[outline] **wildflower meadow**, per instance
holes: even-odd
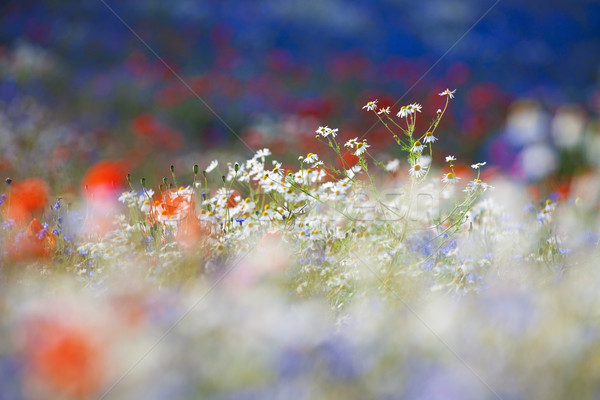
[[[412,91],[429,72],[420,59],[383,58],[371,64],[361,53],[331,53],[326,65],[317,57],[304,65],[284,51],[270,50],[260,70],[233,47],[233,26],[256,14],[246,5],[212,28],[206,38],[181,40],[184,52],[209,39],[215,65],[198,75],[173,67],[178,60],[143,40],[147,28],[127,24],[136,6],[113,8],[102,0],[99,7],[156,58],[156,63],[138,51],[128,55],[124,69],[107,70],[98,76],[64,61],[79,62],[59,27],[27,25],[24,34],[39,38],[39,46],[24,42],[0,51],[0,400],[225,399],[598,399],[600,395],[600,128],[598,91],[578,103],[555,98],[552,106],[530,97],[509,95],[511,80],[475,84],[467,62],[454,62],[446,73]],[[344,24],[332,17],[325,20],[327,28],[358,31],[355,41],[365,40],[361,13],[333,2],[323,2],[343,13]],[[204,24],[212,21],[203,7],[176,1],[177,7],[163,13],[179,18],[196,10]],[[293,32],[298,12],[265,2],[256,2],[285,21]],[[104,29],[103,44],[119,54],[117,28]],[[66,46],[55,52],[43,50],[48,30]],[[262,52],[256,31],[242,38],[252,51]],[[416,78],[412,88],[377,80],[380,74],[390,80]],[[18,25],[19,5],[7,12],[6,26]],[[195,31],[183,23],[169,31],[169,38]],[[313,20],[321,7],[307,1],[305,12]],[[47,101],[63,93],[80,93],[77,98]],[[250,114],[273,103],[273,114]],[[42,11],[31,8],[31,22]],[[157,18],[150,6],[145,19]],[[530,51],[531,60],[546,53]]]
[[[568,197],[533,202],[523,189],[501,174],[487,176],[485,160],[457,171],[460,155],[437,154],[439,126],[455,96],[461,96],[459,89],[437,93],[444,102],[431,121],[421,122],[422,106],[417,102],[395,109],[371,100],[359,112],[367,112],[388,130],[403,157],[378,160],[366,136],[341,141],[338,128],[318,126],[313,139],[325,152],[304,154],[286,168],[264,147],[245,160],[214,160],[192,165],[183,172],[171,166],[164,178],[131,176],[118,161],[100,161],[84,174],[81,199],[54,198],[46,180],[34,177],[21,180],[5,179],[2,200],[2,337],[0,381],[4,398],[526,398],[596,397],[597,391],[598,348],[597,225],[598,184],[595,176],[579,182]]]

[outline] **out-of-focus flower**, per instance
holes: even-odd
[[[175,222],[180,221],[193,214],[194,204],[193,190],[190,187],[184,188],[183,187],[178,190],[174,190],[164,193],[161,199],[155,201],[152,207],[151,213],[156,220],[160,222]]]
[[[551,133],[557,146],[563,148],[570,149],[579,144],[582,139],[583,134],[585,130],[585,116],[582,109],[576,106],[563,106],[558,109],[552,121]]]
[[[27,261],[42,258],[49,257],[56,248],[56,240],[55,235],[51,232],[35,218],[32,219],[26,231],[18,234],[5,243],[7,258],[14,262]]]
[[[394,172],[398,170],[400,163],[401,162],[397,159],[394,159],[387,163],[387,164],[385,169],[390,172]]]
[[[472,193],[479,189],[483,191],[485,191],[489,189],[493,189],[493,187],[484,182],[479,179],[474,179],[476,180],[471,181],[464,190],[464,192]]]
[[[63,398],[82,399],[97,395],[105,383],[107,375],[107,356],[100,339],[94,330],[79,323],[64,320],[52,315],[36,317],[24,323],[23,347],[25,370],[30,386],[35,387],[35,391],[45,393],[46,398]],[[34,398],[38,398],[38,394],[34,394]]]
[[[473,164],[472,163],[471,168],[476,169],[480,169],[480,167],[486,165],[486,162],[481,162],[479,163]]]
[[[542,179],[556,169],[558,163],[557,156],[551,147],[544,143],[536,143],[526,147],[520,154],[519,158],[522,169],[522,171],[527,179],[532,180]]]
[[[217,160],[213,160],[205,170],[206,173],[210,173],[212,171],[218,166],[218,162]]]
[[[451,172],[444,174],[442,181],[444,183],[454,184],[458,182],[461,178],[457,176],[456,175],[455,173]]]
[[[89,200],[104,202],[117,198],[117,194],[121,194],[125,186],[126,176],[126,170],[122,162],[111,160],[105,160],[99,162],[91,167],[83,178],[82,185],[84,189],[84,193]]]
[[[31,178],[18,182],[13,182],[8,196],[6,217],[15,221],[16,224],[23,224],[32,218],[35,214],[40,212],[46,207],[48,200],[48,194],[49,190],[47,185],[43,180],[35,178]]]

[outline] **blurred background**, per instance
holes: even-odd
[[[596,1],[518,1],[374,0],[362,3],[337,0],[170,1],[140,0],[68,2],[15,0],[2,2],[0,32],[0,174],[18,179],[37,176],[47,180],[55,192],[78,192],[87,168],[103,159],[114,159],[135,176],[146,174],[157,185],[172,163],[190,173],[193,163],[205,169],[212,159],[242,161],[254,150],[269,147],[277,159],[292,163],[298,155],[316,151],[326,159],[327,148],[314,139],[314,132],[321,124],[339,128],[342,140],[367,134],[367,139],[384,160],[398,155],[391,137],[362,106],[377,97],[381,106],[412,103],[423,103],[422,128],[445,103],[438,93],[448,88],[458,90],[438,132],[441,140],[433,162],[453,153],[462,164],[487,160],[492,173],[505,173],[548,192],[567,194],[572,176],[593,173],[600,161],[600,3]]]

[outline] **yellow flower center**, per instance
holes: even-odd
[[[414,144],[415,147],[420,147],[422,145],[420,141],[416,141]]]
[[[453,179],[454,177],[454,175],[451,171],[449,174],[448,172],[446,176],[447,178],[448,179]]]
[[[428,132],[424,135],[427,137],[429,137],[433,136],[433,133],[432,132]]]
[[[418,164],[416,164],[413,166],[413,170],[415,171],[419,171],[421,168],[422,167]]]

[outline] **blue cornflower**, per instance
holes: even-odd
[[[53,207],[54,210],[59,210],[60,208],[60,204],[59,200],[56,200],[56,201]]]
[[[7,199],[7,195],[5,194],[1,194],[0,197],[0,205],[2,205]]]
[[[239,218],[235,218],[235,221],[239,223],[241,226],[242,224],[246,219],[245,217],[237,217]]]
[[[54,235],[57,235],[61,233],[63,231],[59,228],[54,229],[52,232]]]

